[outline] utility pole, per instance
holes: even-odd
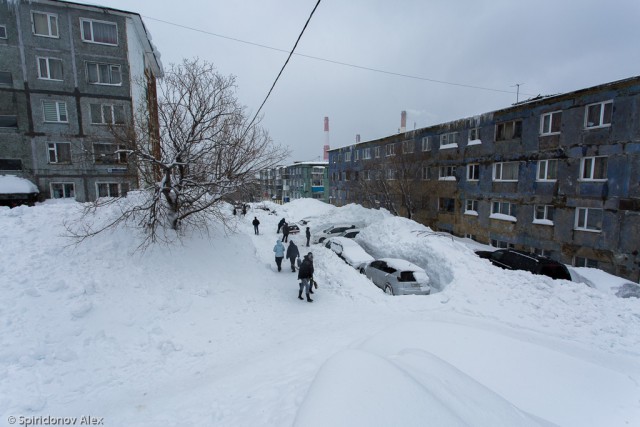
[[[525,83],[517,83],[514,85],[510,87],[515,87],[517,88],[516,99],[516,103],[520,102],[519,101],[519,87]]]

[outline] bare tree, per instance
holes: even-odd
[[[121,204],[121,213],[112,221],[95,229],[85,223],[82,229],[73,233],[76,237],[83,238],[120,223],[133,221],[144,229],[146,237],[143,245],[167,238],[167,230],[181,231],[190,228],[207,230],[210,219],[225,220],[226,216],[222,209],[223,200],[233,194],[241,193],[255,185],[260,170],[273,167],[288,156],[288,150],[274,144],[265,130],[260,127],[258,121],[250,123],[243,107],[235,96],[235,76],[221,76],[210,62],[185,59],[181,65],[172,65],[159,84],[157,119],[158,126],[154,126],[155,110],[145,109],[135,112],[132,126],[112,126],[118,144],[124,147],[128,160],[138,170],[140,192],[125,203],[112,199],[99,199],[92,205],[93,209],[117,202]]]

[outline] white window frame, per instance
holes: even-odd
[[[612,122],[613,112],[613,100],[604,101],[590,104],[585,107],[584,126],[585,129],[590,129],[606,127],[610,127]],[[597,123],[591,123],[588,121],[589,117],[589,109],[596,106],[600,106],[600,111],[598,121]],[[605,117],[606,105],[611,105],[610,117]],[[604,121],[607,119],[610,121],[606,123]]]
[[[560,134],[561,130],[554,131],[554,124],[557,124],[558,129],[560,128],[561,124],[562,114],[562,110],[546,113],[541,115],[540,122],[540,135],[551,135]],[[557,119],[560,123],[555,122]]]
[[[394,156],[396,155],[395,150],[395,143],[385,144],[385,157],[389,157]]]
[[[465,209],[464,214],[467,215],[478,216],[478,209],[479,201],[476,199],[466,199],[465,202]]]
[[[493,181],[498,182],[518,182],[519,170],[519,163],[521,162],[515,161],[509,162],[498,162],[493,164]],[[511,178],[507,179],[504,178],[505,172],[505,165],[515,165],[516,169],[516,179]]]
[[[409,154],[414,153],[414,142],[413,140],[403,141],[402,144],[402,148],[403,154]]]
[[[68,114],[66,106],[66,102],[62,101],[48,100],[42,100],[43,112],[43,119],[45,123],[68,123]],[[50,121],[51,117],[47,118],[47,104],[54,104],[50,106],[50,111],[55,109],[55,120],[51,120]]]
[[[533,219],[533,223],[545,225],[553,225],[554,211],[555,209],[553,205],[548,205],[536,204],[534,206]],[[543,215],[538,215],[541,213]]]
[[[450,133],[440,134],[440,149],[444,149],[457,148],[459,140],[459,132],[448,132]]]
[[[126,120],[125,111],[124,105],[110,104],[90,104],[89,108],[90,108],[89,114],[92,125],[121,125],[125,124]],[[98,106],[100,110],[100,117],[101,121],[97,122],[94,121],[94,117],[92,109],[92,106]],[[116,108],[121,109],[122,113],[122,121],[120,122],[116,121],[117,116],[116,113]],[[109,109],[109,117],[105,115],[105,109]],[[108,121],[107,118],[111,120],[112,121]]]
[[[351,153],[352,152],[348,151],[344,153],[344,161],[346,162],[350,162],[351,160]]]
[[[376,146],[374,150],[375,159],[376,158],[380,158],[381,156],[381,148],[380,146]]]
[[[467,181],[479,181],[480,165],[479,163],[471,163],[467,165],[467,173],[466,178],[467,176]],[[477,178],[473,177],[474,173],[473,172],[474,170],[477,171]]]
[[[439,174],[438,179],[441,181],[455,181],[456,179],[456,166],[448,165],[444,165],[446,166],[440,166],[439,169]]]
[[[426,181],[431,179],[430,167],[428,166],[423,166],[421,169],[421,179],[424,181]]]
[[[47,157],[49,164],[72,164],[71,153],[71,144],[68,142],[48,142],[47,145],[48,156]],[[68,160],[60,160],[60,155],[61,151],[59,146],[64,145],[68,146],[68,150],[69,158]]]
[[[69,198],[75,198],[75,183],[71,182],[50,182],[49,189],[50,187],[50,194],[52,199]],[[56,193],[54,187],[55,186],[61,186],[62,196],[60,197],[56,197]],[[69,194],[67,186],[72,186],[70,194]]]
[[[557,181],[558,167],[558,159],[545,159],[543,160],[538,160],[537,165],[536,177],[536,181],[541,182],[553,182]],[[555,164],[555,177],[550,177],[551,171],[550,164]],[[544,178],[539,177],[543,174]]]
[[[493,247],[500,249],[511,249],[516,248],[514,244],[509,242],[496,239],[491,239],[490,242],[490,246]]]
[[[607,181],[608,163],[608,156],[591,156],[581,158],[580,165],[580,170],[579,181],[589,181],[602,182]],[[596,178],[594,177],[596,170],[596,163],[601,162],[604,158],[604,178]]]
[[[450,197],[439,197],[438,200],[438,212],[442,213],[453,214],[455,213],[455,199]],[[449,206],[453,206],[451,210],[445,209]],[[448,201],[447,202],[446,204],[441,203],[444,201]]]
[[[127,153],[125,152],[116,153],[116,151],[125,149],[125,147],[114,143],[106,142],[94,142],[92,145],[93,156],[94,160],[94,164],[102,164],[106,165],[121,164],[127,164]],[[104,154],[96,153],[95,147],[98,145],[107,146],[113,146],[113,154],[109,155],[115,160],[111,161],[96,161],[98,154],[100,154],[100,156],[104,156]]]
[[[80,32],[82,41],[89,43],[93,43],[98,44],[112,46],[118,46],[119,39],[118,30],[118,26],[116,22],[98,20],[86,18],[80,18]],[[115,26],[116,42],[112,43],[96,41],[95,40],[94,28],[93,23]],[[85,38],[84,25],[85,22],[90,24],[90,39]]]
[[[511,202],[498,200],[493,200],[491,203],[491,213],[490,218],[495,219],[516,222],[517,220],[516,216],[517,212],[517,205]]]
[[[356,149],[354,151],[354,161],[356,161],[360,160],[360,150]]]
[[[480,129],[482,129],[479,127],[469,128],[468,138],[468,142],[475,141],[480,141],[477,143],[481,143]]]
[[[426,136],[421,138],[421,149],[424,153],[425,152],[431,151],[432,147],[431,141],[431,137],[430,136]]]
[[[516,119],[498,123],[495,126],[495,141],[509,141],[519,139],[521,139],[522,135],[522,119]],[[500,127],[505,127],[504,133],[505,137],[499,139],[500,135]],[[517,123],[520,123],[519,130],[519,135],[516,131],[517,127],[518,129]],[[509,131],[509,135],[506,135],[508,129]]]
[[[86,61],[86,73],[87,83],[93,85],[118,86],[122,86],[123,79],[122,76],[122,67],[120,64],[102,63]],[[100,66],[107,66],[108,70],[109,82],[105,82],[101,80],[103,76],[100,70]],[[90,68],[95,66],[95,76],[97,76],[97,81],[91,81],[92,79],[91,75]],[[113,83],[115,73],[113,71],[116,70],[119,77],[119,83]]]
[[[95,187],[96,192],[96,196],[97,198],[104,197],[122,197],[123,190],[122,189],[123,184],[126,184],[128,187],[128,183],[116,182],[96,182]],[[100,196],[100,187],[101,185],[105,185],[108,187],[106,187],[108,195],[106,196]],[[117,185],[118,191],[117,189],[118,193],[117,195],[112,195],[111,192],[111,186],[113,185]]]
[[[46,57],[36,57],[37,66],[38,72],[38,79],[44,80],[59,81],[63,81],[64,77],[64,69],[63,62],[60,58]],[[59,61],[61,66],[62,78],[59,79],[55,78],[51,78],[51,61]],[[41,64],[41,60],[44,60],[46,64],[46,70],[44,70]],[[46,71],[46,77],[43,73],[43,71]]]
[[[364,160],[368,160],[371,159],[371,148],[369,147],[363,149],[363,158]]]
[[[39,11],[31,11],[32,32],[35,36],[53,38],[59,38],[59,32],[58,15],[54,13],[43,12]],[[46,17],[47,27],[47,33],[37,33],[36,30],[34,15],[43,15]]]
[[[604,210],[601,208],[597,208],[577,207],[575,213],[575,218],[574,229],[576,230],[594,232],[602,232],[602,222],[604,218]],[[594,213],[599,210],[601,218],[600,219],[601,223],[599,228],[589,226],[589,216],[590,212]]]
[[[597,268],[598,268],[598,261],[596,260],[585,257],[574,256],[572,264],[575,267]],[[584,261],[582,262],[578,261],[580,260]]]
[[[6,39],[8,38],[7,33],[6,26],[4,25],[0,25],[0,39]]]

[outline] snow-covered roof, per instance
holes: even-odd
[[[18,177],[14,175],[0,175],[0,194],[27,194],[40,193],[36,185],[27,179]]]

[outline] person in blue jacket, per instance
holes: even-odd
[[[277,265],[278,271],[281,271],[281,266],[285,253],[285,248],[281,241],[278,238],[276,241],[276,245],[274,246],[273,251],[275,254],[275,260]]]

